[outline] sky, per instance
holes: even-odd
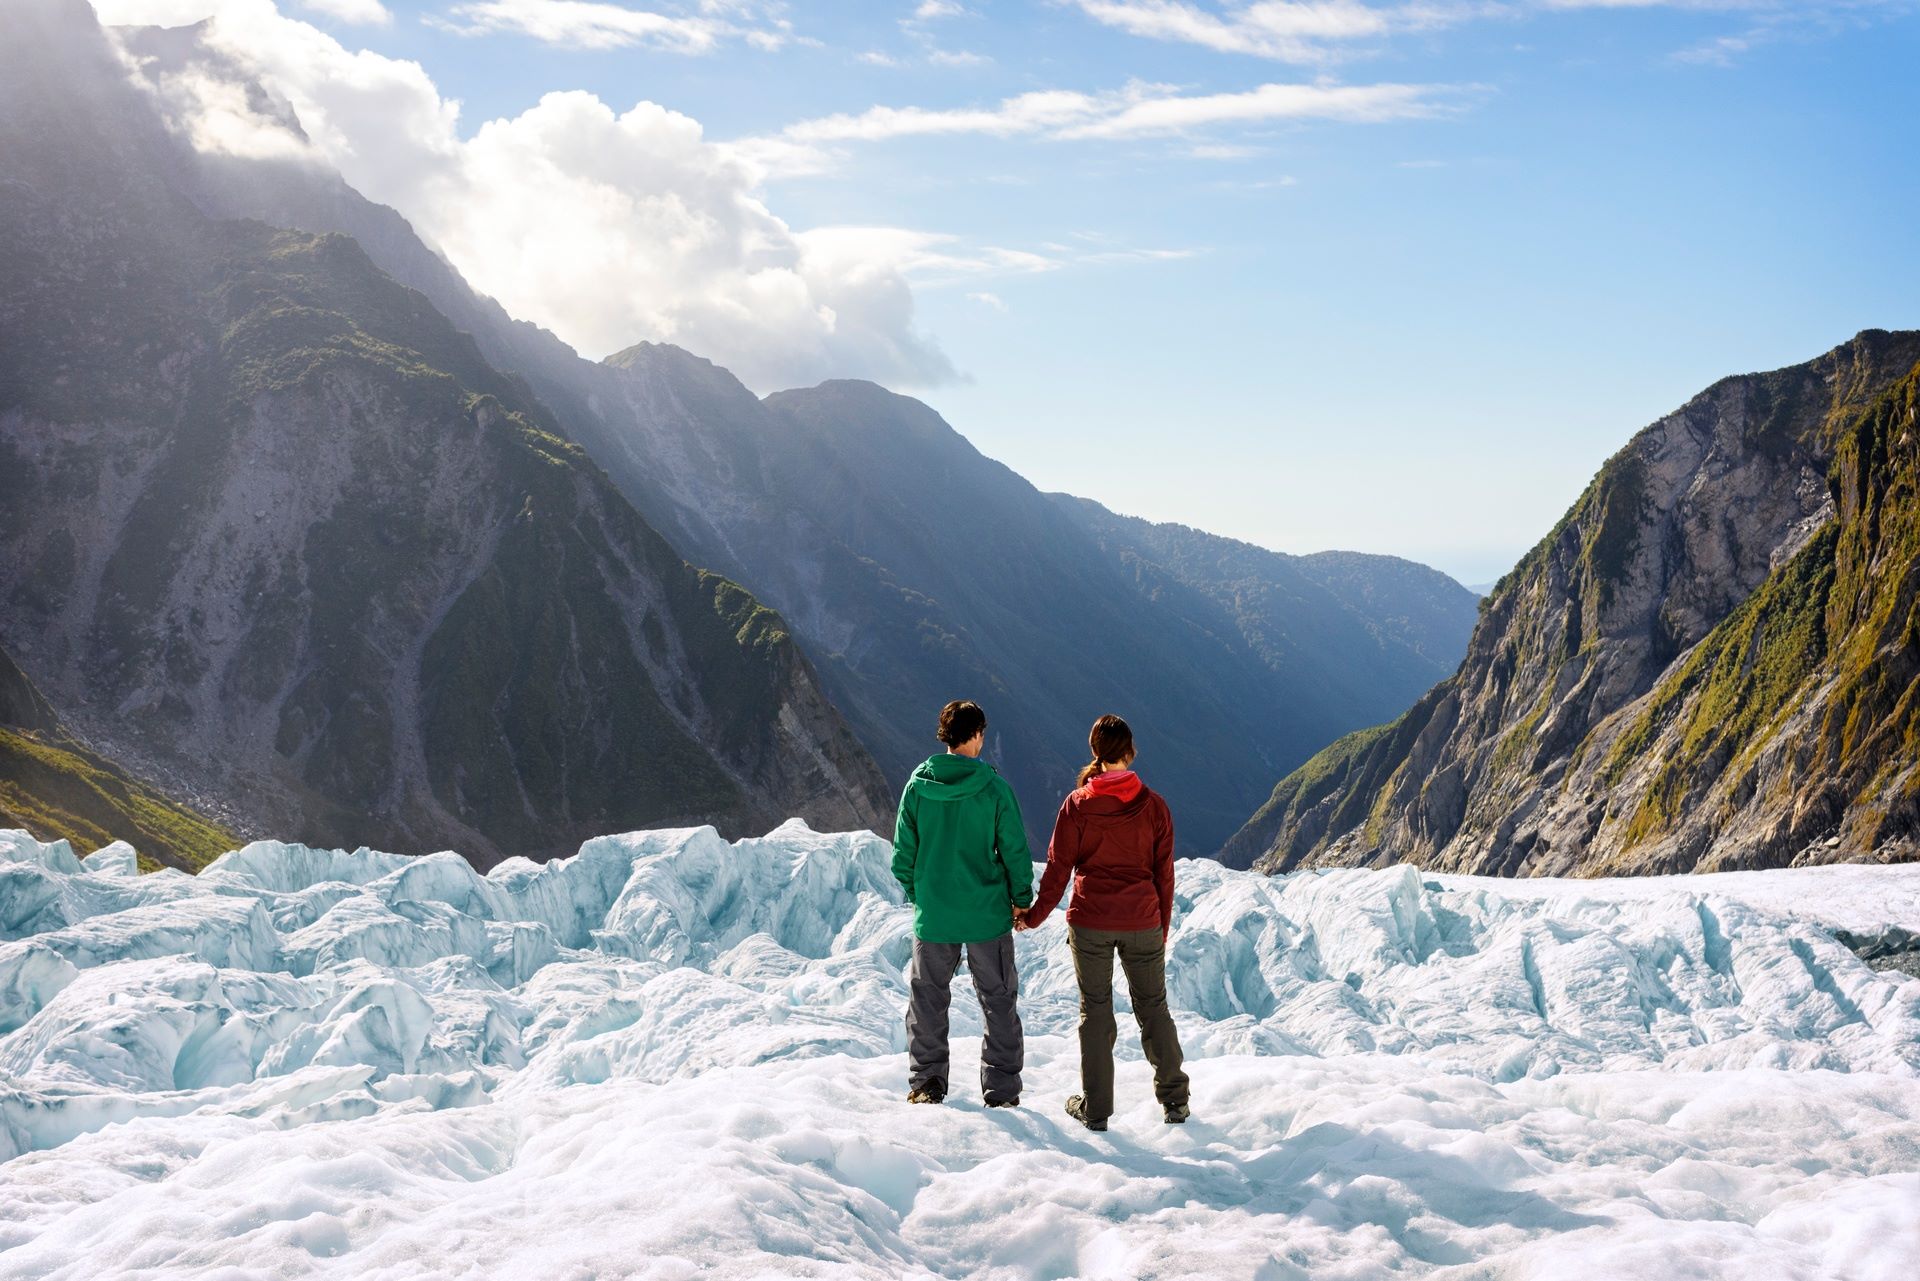
[[[208,37],[296,108],[314,158],[402,213],[478,287],[595,359],[642,339],[674,342],[726,365],[757,391],[862,376],[925,399],[979,447],[1040,485],[1290,552],[1345,548],[1412,556],[1471,584],[1494,580],[1539,538],[1631,434],[1722,376],[1808,360],[1866,327],[1920,327],[1918,0],[1431,0],[1410,4],[1265,0],[846,0],[829,4],[713,0],[94,0],[107,23],[214,21]],[[160,87],[175,122],[204,146],[245,152],[289,145],[252,127],[221,87],[183,77]]]

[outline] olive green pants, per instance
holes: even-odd
[[[1113,1006],[1112,962],[1117,952],[1125,976],[1144,1054],[1154,1071],[1156,1096],[1163,1107],[1189,1104],[1189,1079],[1183,1070],[1183,1055],[1165,995],[1165,939],[1158,929],[1126,932],[1068,927],[1080,993],[1079,1034],[1082,1084],[1090,1120],[1106,1120],[1113,1112],[1114,1048],[1117,1032]]]

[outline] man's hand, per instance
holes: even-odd
[[[1011,905],[1014,921],[1014,928],[1016,932],[1022,932],[1032,927],[1027,924],[1027,916],[1030,909],[1016,903]]]

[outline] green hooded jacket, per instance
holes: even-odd
[[[921,764],[907,783],[898,808],[892,868],[915,912],[915,934],[921,941],[951,943],[984,942],[1008,933],[1013,926],[1012,905],[1032,903],[1033,865],[1021,813],[1012,788],[988,762],[956,753],[941,753]]]

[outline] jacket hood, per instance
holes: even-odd
[[[940,753],[931,757],[915,770],[912,780],[921,795],[929,800],[944,801],[960,800],[977,794],[986,788],[993,779],[998,777],[997,770],[986,761],[956,753]]]
[[[1153,794],[1133,771],[1118,771],[1097,776],[1071,794],[1077,811],[1087,820],[1128,822],[1140,815],[1151,802]]]
[[[1123,802],[1132,800],[1142,788],[1143,784],[1138,775],[1131,770],[1103,772],[1092,776],[1084,786],[1093,795],[1112,797]]]

